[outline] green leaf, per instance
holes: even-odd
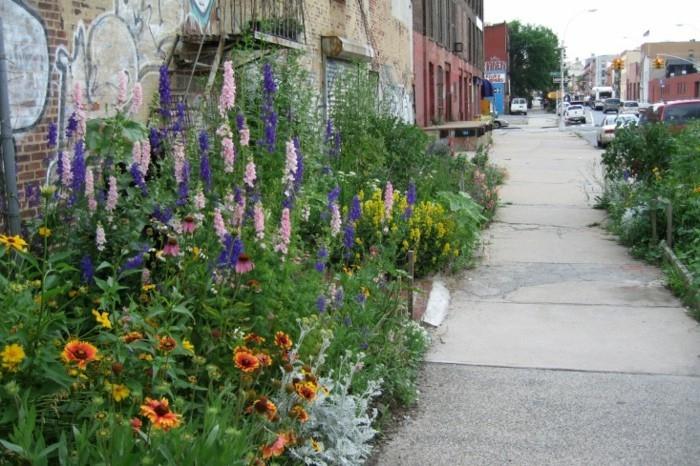
[[[11,451],[18,454],[23,454],[25,453],[24,449],[20,446],[18,445],[2,439],[0,439],[0,444],[1,444],[6,448]]]

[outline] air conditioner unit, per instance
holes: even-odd
[[[455,42],[454,44],[453,51],[457,53],[459,53],[463,52],[463,43],[461,42]]]

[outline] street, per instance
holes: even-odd
[[[385,444],[373,465],[609,464],[696,464],[700,454],[700,327],[665,287],[660,270],[632,258],[624,247],[604,230],[605,212],[593,208],[601,152],[591,146],[592,124],[603,115],[591,113],[587,124],[558,131],[554,114],[534,113],[525,117],[514,117],[510,128],[495,131],[491,159],[508,169],[508,181],[501,191],[503,205],[490,229],[483,234],[484,248],[479,265],[451,283],[452,299],[446,321],[434,331],[420,390],[422,395],[417,407]]]

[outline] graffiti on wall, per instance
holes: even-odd
[[[7,61],[9,92],[9,99],[12,111],[12,127],[14,132],[20,132],[29,129],[39,122],[46,106],[48,94],[50,77],[49,54],[46,31],[40,17],[18,0],[0,0],[0,16],[3,20],[3,31],[4,45]]]
[[[209,23],[209,19],[214,5],[214,0],[190,0],[190,14],[197,22],[202,30]]]

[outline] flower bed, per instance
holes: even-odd
[[[406,316],[400,297],[406,286],[405,252],[415,249],[419,273],[464,265],[494,202],[495,182],[488,184],[472,162],[435,155],[417,165],[398,166],[387,161],[400,157],[384,142],[405,133],[416,139],[424,156],[427,142],[421,132],[375,109],[364,124],[382,122],[384,146],[352,157],[356,128],[343,126],[354,117],[337,113],[325,123],[314,113],[315,103],[301,84],[307,78],[291,59],[261,66],[262,83],[241,79],[237,89],[232,62],[225,62],[219,103],[202,109],[201,125],[189,127],[185,105],[172,102],[167,68],[161,68],[159,100],[147,126],[130,119],[143,99],[137,85],[130,100],[124,75],[114,117],[87,121],[81,88],[74,88],[74,111],[60,143],[53,127],[48,141],[58,152],[57,182],[42,188],[42,211],[21,236],[0,236],[0,364],[1,381],[0,462],[83,464],[265,464],[269,462],[320,464],[360,464],[369,454],[377,417],[393,406],[415,401],[415,373],[428,343],[425,331]],[[483,206],[454,188],[467,177],[491,193]],[[346,168],[355,163],[365,171],[361,178]],[[444,190],[438,191],[432,177],[445,177]],[[483,160],[480,170],[492,170]]]

